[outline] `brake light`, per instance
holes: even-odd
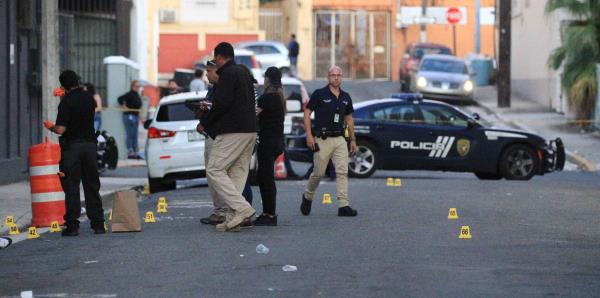
[[[176,132],[172,131],[158,129],[154,127],[150,127],[148,130],[148,138],[152,139],[155,138],[166,138],[175,136]]]
[[[538,159],[541,160],[543,159],[543,155],[542,150],[538,150],[537,154],[538,152]]]
[[[260,66],[255,56],[251,56],[253,68],[260,68]]]

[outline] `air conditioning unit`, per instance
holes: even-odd
[[[176,21],[176,10],[174,9],[159,9],[159,21],[162,23],[175,23]]]

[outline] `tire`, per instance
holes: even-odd
[[[500,171],[507,180],[529,180],[538,172],[539,162],[536,157],[534,150],[529,146],[521,144],[516,144],[508,147],[503,153],[500,162]]]
[[[503,177],[501,174],[481,173],[476,173],[478,172],[474,173],[477,178],[481,180],[499,180]]]
[[[176,181],[174,180],[168,180],[161,178],[152,178],[148,177],[149,183],[149,189],[150,193],[162,192],[165,191],[172,190],[176,188]]]
[[[357,142],[357,152],[349,158],[348,173],[350,177],[363,178],[367,178],[371,176],[376,171],[378,163],[378,151],[376,146],[371,142],[364,140],[359,139]]]

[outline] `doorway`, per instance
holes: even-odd
[[[352,79],[378,79],[387,80],[390,76],[390,23],[389,13],[385,12],[350,11],[316,11],[314,19],[316,28],[315,39],[314,67],[316,78],[325,78],[329,68],[333,65],[341,66],[345,78]]]

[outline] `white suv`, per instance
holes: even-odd
[[[148,135],[145,150],[148,173],[150,192],[156,192],[175,189],[177,179],[191,179],[205,177],[204,148],[204,136],[195,131],[198,122],[192,110],[186,106],[186,102],[197,102],[206,97],[206,91],[200,92],[187,92],[164,97],[160,101],[152,118],[144,124],[148,129]]]

